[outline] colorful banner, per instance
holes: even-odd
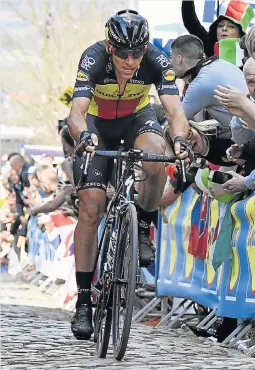
[[[244,200],[237,202],[231,207],[231,211],[234,221],[232,237],[232,241],[233,259],[232,263],[228,262],[224,263],[220,284],[219,295],[219,305],[217,313],[220,316],[243,318],[255,318],[255,192],[253,195]]]
[[[157,296],[169,296],[180,297],[190,299],[207,306],[211,308],[216,308],[218,304],[217,289],[217,285],[218,273],[214,271],[209,258],[206,260],[194,257],[189,252],[191,230],[200,226],[200,209],[205,200],[201,197],[190,187],[164,212],[168,220],[168,224],[162,224],[161,241],[158,255],[157,282]],[[212,207],[214,217],[210,217],[212,221],[208,227],[206,222],[203,228],[207,227],[208,239],[208,244],[207,253],[209,257],[211,253],[214,235],[219,217],[219,208],[216,201]],[[211,199],[207,198],[207,202],[211,203]],[[203,237],[204,229],[200,236]]]
[[[232,262],[226,262],[215,272],[212,265],[215,244],[226,210],[226,206],[204,195],[200,196],[191,187],[164,211],[164,215],[168,222],[164,224],[161,215],[159,222],[158,248],[156,278],[157,279],[157,296],[170,296],[186,298],[211,308],[218,308],[218,315],[239,318],[255,317],[255,230],[254,226],[255,218],[255,194],[243,201],[235,203],[231,208],[234,224],[232,236],[232,243],[233,255]]]

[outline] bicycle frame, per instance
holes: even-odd
[[[134,202],[135,178],[135,174],[133,166],[136,160],[127,160],[125,167],[123,171],[123,161],[120,157],[120,159],[116,159],[116,173],[115,178],[116,190],[114,195],[111,201],[108,209],[106,218],[102,233],[100,238],[94,269],[95,272],[97,266],[103,240],[108,227],[110,226],[114,216],[117,220],[117,230],[120,219],[117,217],[120,216],[124,210],[126,205],[130,202]],[[101,293],[92,285],[92,290],[97,294]],[[116,207],[118,208],[116,213]]]

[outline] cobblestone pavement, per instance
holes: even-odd
[[[95,354],[95,346],[93,341],[77,341],[71,336],[69,323],[70,313],[62,310],[56,309],[51,297],[39,292],[38,288],[19,282],[10,282],[2,281],[2,289],[0,295],[0,300],[2,304],[1,313],[1,333],[2,337],[1,352],[2,357],[1,369],[6,370],[47,370],[64,369],[73,370],[87,370],[96,368],[98,370],[122,369],[143,370],[155,369],[184,370],[198,370],[202,369],[213,370],[255,369],[255,360],[246,356],[239,352],[210,342],[205,342],[182,330],[156,329],[142,325],[137,325],[132,328],[127,354],[121,362],[115,361],[110,350],[107,359],[98,359]]]

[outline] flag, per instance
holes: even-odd
[[[217,240],[216,239],[212,260],[212,265],[215,271],[220,267],[223,262],[230,261],[232,260],[232,248],[231,241],[232,237],[233,225],[231,211],[231,207],[234,202],[233,200],[232,202],[227,204],[226,206],[226,210],[220,229]]]
[[[191,221],[190,237],[189,240],[188,252],[195,257],[204,259],[206,258],[208,242],[208,229],[209,223],[210,207],[211,199],[208,193],[203,193],[199,200],[194,207],[192,212]]]
[[[222,16],[229,19],[235,23],[241,26],[242,31],[245,33],[251,21],[254,17],[254,13],[252,8],[251,5],[246,2],[233,0],[226,0],[221,3],[219,11],[219,16]]]
[[[214,54],[218,55],[220,59],[226,60],[227,61],[237,66],[237,67],[241,67],[243,64],[244,53],[242,49],[240,48],[239,41],[241,41],[237,38],[226,38],[228,39],[223,39],[218,42],[215,43],[214,48]]]
[[[68,107],[69,108],[71,107],[72,103],[73,92],[74,90],[72,86],[70,86],[59,96],[58,100]]]

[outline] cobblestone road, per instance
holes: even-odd
[[[1,311],[1,332],[2,338],[1,353],[2,357],[1,369],[6,370],[47,370],[64,369],[73,370],[84,370],[95,369],[100,370],[121,369],[144,370],[154,369],[185,370],[198,370],[202,369],[213,370],[255,369],[255,360],[244,355],[234,350],[230,350],[217,344],[201,341],[189,333],[185,332],[181,329],[176,330],[154,329],[140,324],[132,328],[131,337],[126,355],[122,362],[114,361],[111,349],[108,356],[105,360],[95,357],[95,344],[91,341],[75,341],[71,335],[69,326],[70,313],[54,308],[54,303],[50,297],[39,292],[38,288],[18,282],[8,282],[2,281],[2,287],[0,298],[2,304]]]

